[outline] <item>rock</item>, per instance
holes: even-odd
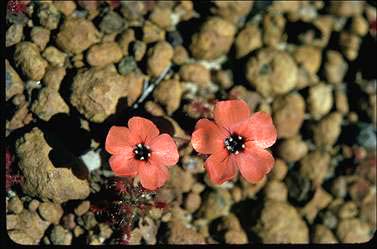
[[[215,8],[211,9],[211,13],[212,12],[217,15],[222,17],[226,20],[235,24],[239,22],[241,18],[245,16],[249,13],[253,6],[254,2],[250,1],[236,1],[232,2],[222,1],[214,1]]]
[[[43,2],[38,6],[37,10],[37,14],[39,18],[39,23],[44,27],[50,30],[54,30],[58,27],[61,15],[59,11],[55,6],[54,4],[45,2]]]
[[[344,198],[347,194],[347,182],[345,178],[346,177],[339,176],[341,177],[337,177],[333,182],[331,189],[331,193],[335,196],[340,198]]]
[[[321,212],[317,215],[319,216],[321,221],[322,221],[323,225],[325,225],[327,228],[332,229],[336,228],[338,222],[338,218],[337,217],[332,211],[328,210],[324,212]],[[332,204],[331,202],[330,206]]]
[[[170,115],[179,108],[183,91],[181,84],[178,80],[172,79],[168,79],[170,80],[165,80],[160,83],[157,87],[153,93],[153,95],[154,99],[166,107],[166,112],[167,110],[168,115]]]
[[[212,17],[203,23],[200,29],[200,32],[193,35],[190,47],[192,54],[196,59],[209,60],[213,60],[218,58],[228,52],[232,44],[236,30],[234,25],[223,19],[218,17]]]
[[[278,47],[278,44],[281,42],[284,31],[286,20],[282,14],[280,13],[275,13],[273,14],[267,14],[263,16],[263,27],[264,31],[263,36],[263,43],[270,47]]]
[[[85,233],[85,230],[80,226],[76,226],[73,231],[73,233],[76,238],[80,236]]]
[[[278,147],[278,156],[287,162],[294,162],[299,160],[305,156],[307,154],[308,150],[308,145],[303,141],[302,141],[300,136],[297,136],[290,138],[283,140],[283,141]]]
[[[100,41],[100,34],[96,28],[93,23],[87,20],[78,18],[69,18],[64,21],[64,24],[60,27],[60,31],[57,35],[56,42],[57,46],[67,53],[78,54],[82,52],[88,48],[92,45]]]
[[[333,101],[332,88],[328,85],[321,83],[316,85],[309,88],[308,107],[310,114],[317,120],[319,119],[328,113],[331,109],[333,105]]]
[[[85,213],[89,211],[90,205],[90,201],[82,201],[74,210],[74,211],[77,216],[81,216],[85,214]]]
[[[256,108],[261,101],[262,99],[260,95],[256,92],[247,90],[243,85],[235,85],[231,90],[229,94],[229,98],[232,99],[241,99],[245,101],[247,103],[251,110],[256,110]]]
[[[130,234],[130,239],[129,237],[128,244],[131,245],[139,245],[141,244],[141,240],[142,238],[141,233],[139,228],[136,228],[132,230]]]
[[[158,26],[159,28],[167,30],[171,27],[172,23],[172,17],[171,19],[172,12],[170,8],[166,8],[158,7],[158,6],[154,8],[149,17],[149,20]]]
[[[19,167],[25,178],[25,180],[22,184],[22,186],[24,193],[34,197],[35,196],[43,200],[48,199],[52,199],[54,202],[59,203],[74,199],[84,199],[89,195],[90,191],[88,182],[85,180],[80,180],[73,174],[71,169],[63,167],[56,168],[49,158],[49,153],[52,149],[47,143],[41,130],[37,128],[33,128],[33,130],[16,141],[16,152],[19,159]],[[38,147],[38,151],[34,149]],[[29,159],[33,157],[33,161]]]
[[[23,206],[23,202],[17,197],[19,196],[14,196],[16,197],[12,197],[8,202],[8,210],[10,213],[14,213],[17,214],[21,213],[24,208]]]
[[[31,41],[38,47],[40,51],[44,50],[50,39],[50,30],[44,28],[39,26],[36,26],[32,28],[30,34]]]
[[[14,55],[14,59],[17,67],[20,67],[22,71],[26,76],[32,80],[38,81],[42,79],[45,73],[46,67],[47,69],[48,63],[40,55],[38,47],[34,44],[30,42],[21,42],[17,44],[16,49]]]
[[[332,196],[324,190],[321,188],[317,188],[313,198],[305,205],[305,207],[300,210],[300,213],[307,219],[310,224],[312,224],[317,215],[320,210],[325,208],[329,205],[332,200]]]
[[[152,43],[162,41],[160,42],[164,41],[165,37],[165,31],[153,23],[149,21],[145,21],[143,28],[143,41],[148,44],[148,43]]]
[[[56,91],[57,92],[59,91],[61,83],[64,78],[66,74],[66,71],[64,67],[49,67],[46,72],[43,79],[43,82],[46,87]]]
[[[300,160],[300,174],[304,176],[313,181],[314,185],[317,186],[321,185],[328,173],[328,171],[330,164],[330,155],[327,153],[318,150],[311,152],[304,157],[304,158]]]
[[[314,194],[313,185],[309,178],[302,175],[295,171],[293,171],[288,174],[285,180],[286,184],[288,188],[288,194],[289,202],[290,202],[297,206],[303,206],[309,202],[312,198]]]
[[[13,230],[16,226],[18,222],[18,215],[14,214],[8,214],[10,215],[6,215],[6,229],[9,230]]]
[[[202,65],[197,63],[192,63],[194,64],[186,64],[181,67],[179,73],[180,76],[182,81],[185,81],[197,83],[200,87],[203,86],[208,86],[211,80],[211,77],[210,72],[207,68]]]
[[[236,58],[241,58],[253,51],[261,47],[262,47],[262,36],[260,31],[257,25],[253,24],[249,24],[244,27],[239,33],[236,38],[235,42],[236,52]]]
[[[269,200],[265,204],[260,217],[257,224],[253,228],[257,235],[261,238],[263,243],[309,243],[309,233],[308,228],[305,223],[301,218],[299,214],[295,208],[287,203],[283,202]]]
[[[78,223],[84,227],[85,229],[89,230],[95,227],[97,224],[98,223],[95,217],[94,213],[90,212],[86,212],[82,217],[83,224]]]
[[[88,63],[92,66],[104,66],[110,64],[119,62],[122,58],[123,54],[121,49],[116,42],[104,42],[106,43],[102,43],[94,45],[89,49],[87,55],[87,59]]]
[[[99,25],[100,30],[104,33],[107,34],[116,33],[116,34],[120,33],[125,29],[127,28],[127,25],[123,19],[118,13],[113,11],[109,11],[103,18],[100,24]]]
[[[365,36],[368,32],[369,26],[367,21],[366,20],[363,16],[354,16],[352,19],[351,27],[351,31],[355,34],[361,36]]]
[[[363,243],[368,241],[371,239],[371,235],[369,235],[369,228],[367,224],[358,219],[354,218],[350,219],[345,219],[340,221],[336,229],[336,233],[340,241],[344,243]]]
[[[166,39],[173,47],[174,48],[183,44],[183,39],[179,31],[175,30],[172,30],[166,34]]]
[[[62,113],[69,113],[69,108],[67,104],[65,103],[63,99],[57,91],[53,89],[46,87],[48,88],[44,88],[40,91],[37,99],[33,104],[31,108],[31,111],[35,113],[39,118],[45,121],[49,121],[55,114]]]
[[[332,2],[329,7],[329,9],[330,13],[338,16],[345,17],[357,16],[362,15],[363,10],[364,6],[364,2],[356,1],[348,1],[346,2]]]
[[[248,239],[246,233],[243,231],[237,231],[231,230],[226,232],[224,238],[225,236],[225,243],[228,244],[246,244],[248,243]]]
[[[344,31],[340,33],[339,43],[344,56],[350,61],[352,61],[356,59],[358,55],[360,46],[361,44],[361,39],[362,38],[357,35],[347,31]]]
[[[49,222],[43,220],[39,217],[37,213],[29,211],[25,209],[18,215],[18,221],[16,226],[14,230],[8,232],[8,234],[12,240],[19,244],[39,244],[40,241],[49,225]]]
[[[24,84],[20,77],[10,64],[8,60],[6,58],[5,61],[5,79],[6,97],[6,101],[7,101],[16,95],[22,94],[24,90]]]
[[[63,67],[66,63],[67,59],[67,55],[56,48],[52,46],[50,46],[46,48],[42,54],[42,55],[51,65],[56,66]]]
[[[267,183],[265,188],[264,189],[266,199],[274,200],[279,201],[287,201],[288,191],[287,187],[286,186],[283,182],[275,180],[272,180]]]
[[[303,66],[308,72],[312,74],[316,74],[318,71],[320,67],[322,59],[321,52],[322,51],[318,48],[313,46],[305,45],[307,46],[301,46],[296,49],[293,54],[294,59],[295,59],[298,64]]]
[[[348,65],[339,52],[332,50],[330,50],[326,52],[326,59],[324,65],[324,69],[325,77],[327,81],[334,84],[338,84],[342,82],[348,68]]]
[[[118,44],[119,46],[122,50],[124,56],[127,56],[129,53],[129,46],[135,39],[135,33],[133,29],[128,29],[122,33],[118,41]]]
[[[242,199],[251,198],[256,198],[257,193],[264,187],[267,181],[267,177],[263,177],[262,180],[255,184],[247,182],[242,176],[240,179],[243,191],[242,192]]]
[[[113,231],[110,226],[104,223],[99,223],[98,227],[99,227],[100,232],[99,234],[102,238],[106,239],[110,238],[113,232]]]
[[[53,245],[70,245],[72,241],[72,235],[69,231],[65,229],[60,225],[55,225],[51,231],[50,236],[51,241]]]
[[[76,9],[76,3],[73,1],[57,1],[55,0],[54,3],[55,7],[67,17],[73,13]]]
[[[21,42],[23,35],[23,25],[17,24],[13,24],[7,29],[6,33],[5,38],[6,36],[5,46],[8,47],[12,46],[20,42]]]
[[[246,77],[250,84],[261,94],[266,97],[278,95],[287,93],[293,89],[294,89],[297,83],[298,69],[296,64],[289,54],[280,50],[269,48],[265,48],[258,51],[256,57],[251,57],[246,64]]]
[[[231,189],[231,193],[233,201],[236,203],[242,200],[242,191],[240,187],[235,187]]]
[[[34,199],[29,203],[28,208],[29,210],[33,212],[37,211],[38,207],[39,207],[40,203],[38,200]]]
[[[126,75],[129,73],[133,72],[137,70],[137,65],[135,59],[131,56],[125,56],[120,62],[118,65],[118,70],[121,75]]]
[[[213,81],[221,86],[221,87],[225,89],[229,89],[233,84],[233,76],[232,71],[228,69],[229,70],[219,70],[215,72],[214,79]]]
[[[168,181],[168,185],[169,185],[176,191],[181,193],[185,193],[190,191],[194,183],[194,179],[191,173],[190,172],[179,167],[172,167],[170,170],[170,178]]]
[[[6,122],[6,128],[8,132],[22,127],[30,123],[33,119],[31,112],[30,114],[28,108],[28,103],[24,103],[20,105],[19,108],[14,115],[11,120]]]
[[[197,210],[198,210],[201,204],[201,198],[199,194],[195,193],[189,193],[185,201],[185,208],[188,212],[193,213]]]
[[[321,224],[315,226],[315,228],[312,243],[321,243],[327,244],[338,243],[338,242],[335,236],[330,229],[323,225],[319,225]]]
[[[147,216],[148,217],[143,217],[143,218],[139,220],[139,225],[140,231],[147,245],[155,245],[157,242],[156,236],[157,234],[157,230],[158,228],[156,224],[151,218]]]
[[[314,141],[317,146],[333,146],[337,140],[341,132],[342,116],[341,114],[337,112],[333,112],[328,115],[323,119],[319,122],[319,124],[314,127],[313,131],[313,135]]]
[[[347,96],[345,92],[346,91],[340,90],[336,90],[335,93],[335,103],[337,111],[342,114],[347,114],[349,111],[348,97]]]
[[[75,229],[76,225],[75,219],[75,215],[71,213],[69,213],[65,215],[62,218],[62,224],[65,229],[71,230]]]
[[[49,202],[43,202],[39,207],[38,209],[39,213],[42,218],[50,223],[55,224],[59,224],[61,218],[64,212],[64,211],[60,205],[58,204],[53,203]]]
[[[275,164],[273,168],[269,174],[269,176],[271,179],[278,180],[283,180],[285,177],[288,171],[288,167],[286,163],[282,160],[277,158],[276,160],[275,158]]]
[[[292,94],[276,99],[273,103],[272,108],[273,116],[273,120],[277,130],[278,138],[287,138],[292,137],[297,134],[304,120],[305,108],[305,104],[304,100],[301,95],[297,94]]]
[[[168,235],[167,240],[168,244],[205,244],[205,240],[203,236],[202,235],[191,228],[186,227],[182,222],[176,219],[173,219],[172,221],[168,223]]]
[[[117,73],[115,68],[112,64],[108,66],[99,68],[95,67],[83,72],[76,74],[76,75],[73,81],[72,90],[72,94],[70,98],[72,105],[90,121],[98,123],[102,122],[112,114],[116,112],[116,109],[119,99],[127,96],[128,90],[128,85],[127,78]]]
[[[141,61],[145,54],[147,47],[146,43],[145,43],[141,41],[136,40],[133,44],[132,49],[132,51],[136,61]]]
[[[227,190],[221,189],[215,191],[208,194],[208,197],[203,200],[203,204],[200,211],[206,219],[211,220],[215,219],[219,217],[228,215],[230,208],[232,204],[232,199],[230,194]]]
[[[154,45],[152,48],[148,49],[148,53],[147,54],[148,58],[147,63],[147,69],[149,74],[153,77],[158,77],[165,69],[171,65],[171,60],[173,57],[173,53],[174,53],[173,49],[170,44],[164,41],[161,41]]]
[[[371,198],[365,198],[361,206],[360,213],[360,219],[368,223],[373,231],[377,230],[376,229],[376,210],[377,212],[376,204],[377,206],[376,199],[376,195],[375,193],[371,195],[370,194]]]
[[[128,106],[130,106],[140,97],[143,92],[143,91],[145,76],[139,73],[133,72],[126,74],[125,77],[129,86],[128,92],[127,99]]]
[[[345,202],[340,208],[338,212],[338,217],[342,219],[354,218],[354,217],[358,215],[358,208],[355,202],[349,201],[347,202]]]
[[[189,56],[187,51],[185,47],[181,46],[176,46],[174,49],[173,62],[178,65],[180,65],[184,64],[188,62]]]

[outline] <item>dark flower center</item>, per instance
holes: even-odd
[[[245,147],[244,140],[244,138],[235,134],[232,135],[224,140],[225,148],[231,153],[238,154],[238,153],[243,151]]]
[[[150,147],[146,145],[142,144],[138,144],[134,149],[133,151],[135,156],[135,159],[140,160],[147,160],[151,155]]]

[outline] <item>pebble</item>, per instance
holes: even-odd
[[[219,217],[228,215],[230,208],[232,204],[232,199],[230,194],[227,190],[221,189],[220,189],[213,192],[209,193],[207,197],[203,199],[203,204],[200,211],[206,219],[211,220],[215,219]]]
[[[149,17],[149,20],[158,26],[159,28],[167,30],[171,27],[172,23],[172,19],[171,18],[172,12],[170,8],[167,8],[155,7],[151,13]]]
[[[17,67],[20,67],[22,71],[29,79],[33,80],[38,81],[42,79],[45,73],[48,64],[46,60],[42,58],[39,52],[39,48],[35,44],[30,42],[25,41],[17,44],[16,49],[14,55],[14,59]]]
[[[276,48],[281,41],[285,26],[286,22],[286,20],[282,14],[280,13],[275,13],[273,14],[267,14],[263,16],[263,26],[264,32],[263,37],[263,41],[267,46]]]
[[[129,28],[130,29],[125,30],[120,36],[119,40],[117,41],[119,46],[122,50],[124,56],[127,56],[129,53],[129,46],[135,39],[135,33],[133,29]]]
[[[313,135],[314,141],[317,146],[326,146],[330,147],[334,145],[338,138],[341,132],[342,119],[342,115],[341,114],[337,112],[333,112],[328,115],[323,119],[314,127],[313,131]]]
[[[104,223],[99,223],[98,227],[99,227],[100,232],[99,234],[102,238],[106,239],[110,238],[113,233],[113,231],[110,226]]]
[[[273,181],[268,181],[264,189],[266,199],[274,200],[279,201],[287,201],[288,191],[287,187],[286,186],[283,182],[275,180],[271,180]]]
[[[62,224],[65,229],[71,230],[75,229],[76,225],[75,219],[75,215],[72,213],[67,213],[69,214],[65,214],[62,218]]]
[[[306,177],[312,181],[315,186],[317,186],[321,185],[328,173],[328,171],[330,164],[330,156],[328,153],[319,151],[320,150],[316,150],[311,152],[304,157],[304,158],[300,160],[300,174],[305,177]]]
[[[14,197],[12,197],[8,202],[8,210],[11,214],[12,213],[18,214],[22,212],[24,208],[23,209],[23,204],[21,200],[16,196]]]
[[[185,201],[185,208],[188,212],[193,213],[199,209],[201,204],[201,198],[199,194],[195,193],[189,193]]]
[[[311,224],[313,223],[315,218],[316,218],[319,211],[325,208],[330,204],[332,200],[332,196],[320,187],[318,188],[317,188],[313,197],[300,211],[301,215],[305,217],[307,221]]]
[[[67,17],[71,15],[76,9],[76,3],[73,1],[54,1],[54,3],[55,7]]]
[[[348,64],[347,63],[339,52],[332,50],[330,50],[326,52],[326,58],[324,64],[324,69],[325,77],[327,81],[333,84],[341,84],[346,73],[348,68]]]
[[[287,138],[295,136],[299,131],[304,120],[305,108],[305,103],[303,97],[299,94],[291,94],[279,98],[274,101],[272,105],[273,119],[275,125],[278,133],[278,138]]]
[[[43,2],[38,6],[37,10],[37,14],[39,18],[39,23],[44,27],[50,30],[54,30],[58,27],[61,16],[60,12],[59,11],[55,6],[54,4],[45,2],[46,3]]]
[[[346,243],[361,243],[369,241],[371,239],[371,235],[369,233],[369,228],[367,224],[356,218],[352,218],[350,219],[345,219],[340,221],[336,229],[336,234],[341,242]]]
[[[232,198],[235,203],[236,203],[242,200],[242,192],[241,188],[236,186],[237,187],[232,188],[231,191]]]
[[[318,71],[320,67],[322,59],[321,50],[318,48],[313,46],[307,45],[305,46],[301,46],[296,49],[293,54],[293,56],[297,63],[302,66],[311,74],[316,74]]]
[[[341,219],[353,218],[358,215],[358,208],[355,202],[349,201],[347,202],[346,202],[339,208],[338,217]]]
[[[319,119],[328,113],[331,109],[333,105],[333,97],[332,90],[331,86],[322,83],[316,85],[309,88],[308,106],[309,112],[313,117],[313,118],[317,120]]]
[[[29,210],[33,212],[37,211],[38,207],[40,206],[40,202],[38,200],[34,199],[29,203],[28,208]]]
[[[51,65],[56,66],[63,67],[67,62],[67,55],[53,46],[49,46],[43,51],[42,55]]]
[[[312,242],[315,243],[322,244],[330,244],[339,243],[336,238],[332,231],[324,225],[319,224],[317,225],[316,225],[314,229],[314,233]]]
[[[335,93],[335,103],[337,111],[342,114],[347,114],[349,111],[348,97],[347,96],[345,92],[346,91],[340,90],[336,90]]]
[[[186,227],[182,222],[177,219],[173,219],[172,221],[168,223],[168,234],[167,243],[170,244],[205,244],[205,240],[203,236],[199,233],[194,230],[194,229]]]
[[[248,238],[245,232],[243,231],[237,231],[231,230],[226,232],[224,238],[225,236],[225,243],[228,244],[247,244],[248,242]]]
[[[160,83],[157,87],[153,93],[153,96],[156,101],[160,103],[164,106],[166,107],[167,114],[170,115],[179,108],[181,102],[181,98],[183,93],[183,89],[181,84],[178,80],[172,79],[168,79],[170,80],[165,80]]]
[[[355,34],[359,35],[360,36],[365,36],[368,32],[369,26],[367,21],[364,17],[360,15],[361,16],[354,16],[352,19],[351,27],[351,31]]]
[[[38,210],[41,217],[45,220],[53,224],[59,224],[59,222],[64,212],[64,211],[60,205],[58,204],[53,203],[49,202],[44,202],[40,204]]]
[[[6,37],[5,46],[8,47],[12,46],[20,42],[21,42],[23,35],[23,25],[17,24],[12,24],[7,30],[5,36]]]
[[[64,67],[57,67],[51,66],[53,67],[48,67],[46,72],[43,78],[43,84],[47,86],[46,87],[56,91],[58,92],[60,88],[61,83],[63,80],[66,74],[66,71]]]
[[[187,63],[189,59],[189,56],[187,51],[185,47],[181,46],[176,46],[174,49],[173,62],[178,65],[181,65]]]
[[[69,108],[57,90],[49,88],[43,88],[39,93],[37,98],[33,103],[31,109],[32,112],[36,114],[39,118],[45,121],[49,121],[53,116],[59,113],[69,113]]]
[[[164,41],[163,41],[156,43],[152,48],[148,49],[147,56],[148,57],[147,64],[148,73],[153,77],[157,77],[169,66],[170,66],[174,51],[173,50],[172,46],[168,43]]]
[[[208,86],[211,80],[211,76],[210,72],[207,68],[202,65],[197,63],[192,63],[194,64],[186,64],[181,67],[179,73],[180,76],[182,81],[185,81],[192,82],[196,83],[199,87]]]
[[[74,210],[74,211],[77,216],[81,216],[85,214],[85,213],[89,211],[90,205],[90,201],[82,201]]]
[[[89,49],[86,58],[88,63],[92,66],[104,66],[110,64],[119,62],[122,58],[123,57],[123,53],[121,49],[116,42],[104,42],[106,43],[102,43],[94,45]]]
[[[120,33],[124,30],[127,29],[127,24],[124,20],[118,13],[113,11],[109,11],[103,18],[100,23],[99,26],[100,30],[104,33],[107,34],[116,33]]]
[[[165,38],[165,34],[166,32],[162,29],[160,28],[156,25],[149,21],[145,21],[143,28],[143,41],[148,44],[149,43],[159,42],[163,42]]]
[[[70,245],[72,241],[72,235],[69,231],[65,229],[60,225],[55,225],[51,231],[50,235],[51,243],[54,245]]]
[[[250,11],[252,8],[254,4],[254,2],[248,1],[240,1],[236,2],[226,1],[214,1],[215,8],[211,10],[211,12],[222,17],[226,20],[235,24],[238,24],[242,18],[246,16]]]
[[[287,174],[288,171],[288,167],[286,163],[282,160],[278,158],[276,159],[275,160],[275,164],[268,176],[272,179],[277,180],[283,180]]]
[[[135,61],[139,61],[138,62],[142,60],[146,52],[147,46],[143,41],[136,40],[132,45],[132,49],[133,55],[135,59]]]
[[[344,56],[350,61],[354,61],[357,58],[361,44],[361,39],[362,38],[357,35],[347,31],[344,31],[340,33],[339,43]]]
[[[236,53],[236,57],[237,59],[241,58],[245,56],[251,52],[261,47],[262,47],[262,35],[260,30],[256,24],[248,24],[239,32],[235,40]]]
[[[297,172],[293,171],[292,173],[288,174],[285,180],[286,184],[288,188],[288,195],[289,201],[293,203],[297,206],[303,206],[308,202],[310,201],[313,196],[313,187],[311,182],[309,178],[302,175]]]
[[[24,83],[16,71],[11,65],[7,59],[5,61],[5,79],[6,97],[6,101],[7,101],[16,95],[22,95],[22,94],[24,90]]]
[[[18,220],[18,216],[15,214],[9,214],[7,215],[6,216],[6,229],[8,230],[12,230],[17,226]]]
[[[287,162],[294,162],[299,160],[305,156],[308,152],[308,145],[302,140],[300,136],[297,136],[283,140],[280,145],[279,143],[278,150],[278,156]]]
[[[347,194],[347,182],[345,178],[345,177],[340,176],[335,179],[334,180],[331,187],[331,193],[335,196],[340,198],[344,198]]]

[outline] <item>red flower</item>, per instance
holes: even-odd
[[[179,156],[175,141],[167,134],[163,134],[159,135],[159,130],[151,121],[140,117],[133,117],[128,122],[128,127],[112,126],[107,136],[105,144],[105,149],[112,155],[109,161],[111,167],[116,176],[134,176],[139,175],[142,186],[147,189],[154,190],[160,187],[165,183],[169,176],[168,168],[165,166],[170,166],[174,165],[178,162]]]
[[[239,169],[241,174],[248,181],[254,183],[260,181],[272,168],[274,164],[274,159],[272,155],[264,149],[273,145],[277,138],[277,133],[272,121],[270,115],[264,112],[257,112],[251,115],[248,105],[242,100],[230,100],[217,102],[214,109],[214,122],[207,119],[202,119],[197,122],[191,141],[194,149],[200,153],[207,154],[211,154],[204,164],[211,180],[216,184],[220,184],[234,177]]]

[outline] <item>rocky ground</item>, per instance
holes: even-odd
[[[346,243],[365,242],[371,239],[376,230],[376,73],[373,60],[376,49],[376,3],[372,1],[312,1],[240,2],[214,1],[208,2],[174,1],[16,1],[8,3],[6,21],[6,191],[6,225],[9,237],[18,244],[143,244]],[[272,148],[276,163],[271,173],[258,184],[250,184],[240,177],[217,187],[210,182],[203,167],[204,158],[192,151],[189,140],[196,121],[201,117],[211,118],[216,99],[244,99],[253,110],[271,113],[278,132],[278,141]],[[170,181],[156,193],[138,188],[137,180],[124,183],[114,177],[107,162],[109,157],[104,148],[104,140],[111,125],[126,125],[129,118],[136,115],[143,116],[155,121],[161,131],[171,134],[179,147],[181,158],[177,166],[170,168]],[[114,197],[116,191],[123,194],[121,199]]]

